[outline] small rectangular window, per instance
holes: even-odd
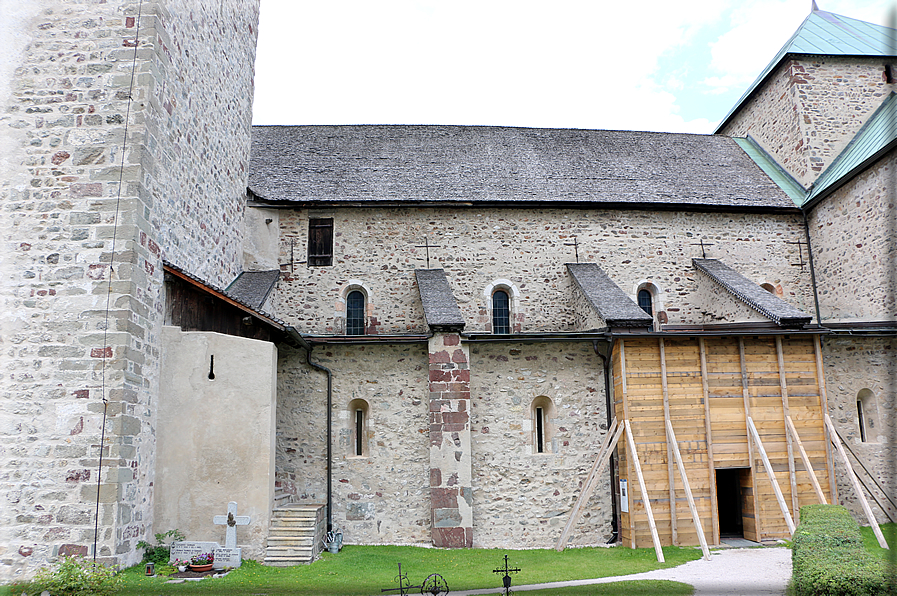
[[[333,218],[309,218],[309,224],[308,247],[308,266],[331,266],[333,259]]]

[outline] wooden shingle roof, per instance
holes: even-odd
[[[644,311],[618,286],[611,279],[596,263],[567,263],[566,266],[578,286],[582,291],[593,310],[611,327],[650,327],[653,323],[653,318]]]
[[[695,268],[708,276],[728,292],[751,308],[770,319],[781,326],[801,326],[809,324],[812,317],[774,295],[717,259],[697,259],[692,260]]]
[[[249,180],[250,197],[260,203],[297,205],[482,204],[562,206],[581,206],[716,209],[766,211],[795,209],[793,202],[745,153],[732,139],[722,136],[624,131],[455,126],[357,126],[253,126]]]

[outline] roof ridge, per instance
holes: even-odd
[[[897,29],[821,10],[813,3],[814,8],[765,67],[715,128],[713,133],[718,133],[731,119],[757,90],[761,84],[781,63],[788,54],[858,56],[877,56],[896,55]],[[868,30],[874,30],[882,34],[882,39],[877,40],[857,28],[858,24],[866,25]],[[842,35],[838,35],[832,28],[839,30],[851,37],[852,44]],[[800,40],[814,47],[795,47]],[[891,39],[891,44],[884,44],[885,39]],[[823,33],[829,33],[831,37],[823,38]],[[810,31],[813,24],[818,31]]]

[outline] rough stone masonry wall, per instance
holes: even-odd
[[[805,56],[783,62],[768,78],[761,90],[741,108],[721,133],[730,136],[753,136],[788,171],[805,186],[814,181],[844,148],[868,118],[895,87],[885,81],[885,58]]]
[[[312,361],[331,369],[333,376],[333,524],[343,531],[345,542],[355,544],[388,543],[431,543],[430,529],[428,411],[428,360],[426,343],[409,345],[347,346],[322,346],[313,348]],[[297,502],[326,504],[326,374],[307,366],[305,351],[282,348],[279,352],[276,475],[279,488],[291,494]],[[350,405],[354,400],[364,400],[368,406],[366,456],[354,456],[354,420]]]
[[[708,324],[731,322],[745,322],[768,323],[772,320],[749,306],[743,301],[732,294],[708,275],[696,269],[695,274],[696,287],[695,298],[701,297],[701,309],[705,314],[703,323]]]
[[[470,345],[473,467],[474,546],[489,548],[546,548],[554,546],[597,454],[607,428],[604,376],[602,362],[590,342],[553,342],[549,343],[476,343]],[[612,494],[608,475],[605,471],[572,534],[571,545],[603,545],[612,533]],[[554,410],[547,422],[548,439],[544,453],[535,453],[532,403],[538,397],[550,398]]]
[[[467,344],[470,365],[470,496],[457,489],[455,499],[472,503],[473,545],[477,547],[549,547],[554,544],[604,437],[607,426],[602,362],[590,342],[570,343],[541,344]],[[433,499],[430,404],[436,404],[444,419],[445,411],[459,412],[459,407],[444,408],[438,397],[429,398],[428,353],[425,344],[391,346],[320,346],[313,349],[312,361],[333,370],[333,521],[349,543],[430,543],[437,537],[431,530],[431,501],[436,515],[450,501],[442,494]],[[305,365],[305,351],[284,348],[279,351],[277,426],[277,484],[299,502],[326,503],[326,375]],[[603,544],[611,535],[611,493],[606,473],[574,531],[572,544]],[[533,453],[532,400],[541,396],[551,399],[554,409],[547,422],[549,438],[545,454]],[[366,456],[353,456],[353,416],[349,403],[362,399],[369,405]],[[440,470],[439,494],[464,486],[462,473],[452,482],[451,471]],[[448,430],[449,454],[454,456],[454,439]]]
[[[897,240],[894,236],[897,213],[893,196],[894,173],[897,166],[897,152],[892,151],[871,167],[819,203],[809,214],[809,226],[820,305],[822,322],[861,320],[872,321],[897,320],[897,281],[892,270],[897,250]]]
[[[257,5],[255,1],[229,3],[182,1],[142,3],[123,1],[89,4],[49,1],[3,6],[0,27],[14,27],[13,46],[5,48],[0,93],[0,188],[2,248],[0,266],[2,366],[0,421],[0,581],[28,576],[66,543],[83,552],[92,544],[103,397],[109,399],[102,481],[98,549],[102,561],[130,564],[140,559],[134,546],[151,528],[154,472],[153,405],[158,388],[159,338],[163,310],[161,258],[166,257],[221,285],[239,271],[240,241],[233,218],[240,214],[248,148]],[[171,223],[186,213],[197,213],[185,226]],[[238,99],[237,103],[216,96],[224,88]],[[107,294],[111,311],[106,325]]]
[[[824,364],[829,413],[838,432],[880,485],[893,496],[897,490],[897,481],[894,477],[895,448],[894,443],[897,422],[893,415],[897,399],[894,382],[897,377],[897,343],[893,338],[851,337],[822,337]],[[840,460],[835,452],[835,466],[840,504],[847,506],[863,526],[869,524]],[[865,443],[861,440],[856,402],[862,390],[869,390],[872,398],[864,404],[867,434]],[[883,523],[890,520],[867,492],[867,498],[879,522]],[[867,483],[871,484],[856,461],[851,458],[851,463]],[[884,503],[888,502],[878,491],[877,496]],[[897,510],[891,507],[891,515],[897,515]]]
[[[571,291],[570,303],[572,308],[574,321],[573,328],[574,331],[587,331],[601,329],[607,327],[606,321],[599,316],[585,294],[574,280],[570,285]]]
[[[783,286],[783,299],[808,313],[813,309],[809,272],[791,265],[800,261],[797,245],[786,243],[805,239],[799,214],[770,215],[640,211],[458,208],[377,209],[345,208],[329,212],[334,218],[335,253],[333,267],[288,266],[292,238],[294,261],[304,261],[307,249],[308,210],[284,210],[281,214],[280,259],[283,276],[279,284],[277,314],[305,333],[336,333],[340,327],[336,321],[341,298],[351,283],[361,283],[369,293],[371,316],[368,327],[373,333],[425,333],[426,327],[413,271],[425,265],[424,249],[415,247],[426,237],[431,245],[431,267],[443,267],[466,323],[465,332],[485,332],[489,319],[485,289],[500,278],[511,281],[518,288],[520,312],[513,313],[523,332],[575,330],[572,282],[563,263],[575,261],[571,241],[577,237],[581,262],[596,262],[634,300],[638,283],[648,280],[658,286],[670,324],[703,323],[708,316],[691,294],[697,291],[692,258],[701,256],[699,238],[707,244],[707,258],[717,258],[755,282]]]

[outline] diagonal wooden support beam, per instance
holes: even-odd
[[[650,529],[657,559],[660,562],[665,562],[656,526],[639,460],[629,420],[624,420],[624,425],[627,437],[630,454],[629,458],[633,463],[639,483],[642,499],[647,515]],[[630,517],[634,517],[634,512],[630,512]]]
[[[705,560],[710,560],[711,556],[696,507],[693,496],[678,446],[674,430],[670,421],[667,419],[666,424],[668,444],[672,449],[686,495],[692,517]]]
[[[676,497],[674,475],[674,464],[670,445],[667,441],[667,470],[669,497],[670,506],[671,542],[673,546],[679,546],[678,533],[678,523],[676,507]],[[663,406],[665,423],[670,421],[670,411],[666,361],[665,344],[663,337],[658,338],[659,345],[661,372]]]
[[[839,436],[828,414],[825,413],[824,418],[826,426],[829,432],[829,439],[836,448],[848,472],[848,476],[856,493],[881,548],[886,549],[890,549],[884,538],[856,475],[844,449],[841,444]]]
[[[805,467],[809,474],[811,482],[816,492],[817,496],[822,504],[827,504],[826,498],[822,490],[808,456],[805,450],[792,420],[790,416],[786,416],[786,421],[788,429],[794,441],[798,447],[800,455]]]
[[[598,484],[597,479],[606,467],[623,432],[623,425],[618,426],[617,419],[614,418],[602,444],[597,457],[583,485],[583,489],[574,505],[569,518],[554,548],[558,551],[564,550],[568,537],[579,518],[585,505],[588,501]]]
[[[763,463],[772,486],[777,500],[790,534],[793,535],[795,528],[794,522],[781,491],[759,435],[751,417],[747,418],[749,429],[755,441],[755,445],[760,453]]]
[[[789,401],[784,358],[783,344],[781,335],[775,337],[780,387],[783,409],[783,413],[786,418],[790,416]],[[792,506],[792,510],[797,514],[799,513],[799,503],[794,456],[793,452],[792,437],[787,428],[785,433],[789,470],[790,490]]]
[[[708,483],[710,488],[711,506],[711,520],[712,538],[714,545],[719,545],[718,499],[716,489],[716,480],[714,462],[710,405],[707,359],[707,352],[704,337],[698,338],[701,370],[702,390],[704,405],[704,418],[708,466]]]

